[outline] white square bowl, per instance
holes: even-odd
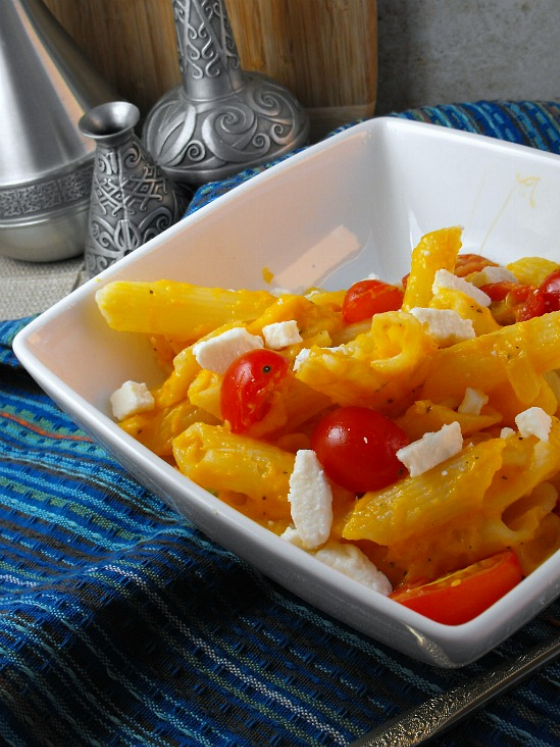
[[[551,154],[437,126],[393,118],[380,118],[355,126],[280,163],[203,208],[102,273],[28,325],[17,337],[13,346],[21,362],[58,405],[98,441],[140,481],[219,544],[226,547],[305,600],[368,635],[412,657],[442,667],[460,667],[484,655],[552,602],[560,592],[560,553],[555,554],[523,582],[476,619],[459,627],[438,624],[364,587],[262,528],[187,479],[122,431],[109,415],[108,397],[126,379],[156,384],[164,377],[154,364],[148,342],[141,336],[110,331],[97,308],[93,294],[108,281],[173,279],[204,285],[255,289],[264,287],[263,269],[273,271],[275,285],[295,289],[316,285],[340,289],[372,272],[394,282],[408,271],[411,251],[423,234],[449,225],[464,226],[464,247],[505,263],[530,254],[560,259],[560,158]]]

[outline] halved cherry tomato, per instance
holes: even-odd
[[[479,272],[486,267],[493,266],[498,266],[496,262],[490,260],[480,255],[473,253],[464,253],[457,256],[454,274],[459,277],[465,277],[473,273]]]
[[[560,270],[555,270],[542,282],[539,288],[544,297],[545,312],[550,312],[560,310]]]
[[[366,320],[377,313],[389,311],[399,310],[402,305],[404,294],[400,288],[375,279],[359,281],[351,286],[346,293],[343,303],[342,313],[344,322],[350,324]]]
[[[398,589],[391,594],[391,598],[409,608],[437,622],[452,625],[462,624],[476,617],[518,584],[523,578],[521,567],[515,552],[509,550],[497,554],[428,584]]]
[[[288,368],[288,361],[279,354],[266,349],[257,349],[249,352],[237,358],[229,367],[224,375],[221,388],[221,407],[222,417],[229,422],[232,432],[241,433],[247,430],[250,426],[264,418],[271,406],[270,400],[272,392],[277,386],[279,381],[286,375]]]
[[[396,457],[396,452],[410,442],[407,436],[391,419],[368,408],[356,406],[348,406],[338,408],[324,416],[316,426],[312,435],[311,444],[327,476],[340,486],[355,492],[363,492],[380,489],[394,482],[407,472],[403,465]]]

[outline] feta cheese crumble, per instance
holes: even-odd
[[[447,289],[459,291],[470,297],[481,306],[488,307],[491,302],[491,298],[485,293],[471,283],[463,279],[444,269],[436,270],[434,281],[432,287],[432,291],[436,296],[440,289]]]
[[[294,360],[293,367],[293,372],[297,372],[303,362],[307,360],[311,352],[309,348],[303,348],[297,355]]]
[[[389,580],[361,550],[354,545],[330,541],[322,547],[309,553],[325,564],[364,585],[386,596],[392,592],[392,586]],[[303,550],[308,551],[295,527],[287,527],[280,537],[284,540]]]
[[[333,520],[332,503],[332,491],[330,485],[314,452],[309,449],[301,449],[296,454],[294,468],[290,477],[288,499],[291,505],[291,517],[300,538],[307,549],[314,549],[325,543],[329,537]]]
[[[153,409],[155,405],[155,401],[153,396],[145,383],[140,383],[132,381],[125,381],[120,388],[113,392],[109,399],[112,408],[113,416],[120,421],[132,415]]]
[[[456,311],[449,309],[438,309],[415,307],[409,311],[422,325],[425,329],[426,333],[441,347],[446,347],[465,340],[472,339],[476,336],[471,319],[463,319]]]
[[[407,468],[412,477],[418,476],[460,452],[463,446],[463,439],[459,423],[456,421],[450,424],[443,425],[439,431],[424,434],[421,439],[415,441],[396,452],[396,456]]]
[[[361,550],[354,545],[330,542],[315,553],[315,557],[325,564],[364,585],[386,596],[392,592],[392,586],[389,580]]]
[[[305,550],[304,544],[295,527],[288,526],[280,536],[284,540],[295,546]]]
[[[265,345],[272,350],[279,350],[293,344],[299,343],[303,341],[298,328],[297,322],[293,320],[274,323],[272,323],[263,327],[262,332],[264,339]]]
[[[518,284],[518,281],[516,277],[511,271],[504,267],[498,266],[487,266],[470,278],[469,282],[479,288],[484,285],[503,282],[508,282]]]
[[[193,352],[197,361],[202,368],[220,374],[224,374],[232,362],[238,357],[252,350],[264,348],[264,341],[260,336],[251,334],[243,327],[236,327],[225,331],[218,335],[196,343],[193,347]]]
[[[457,411],[462,414],[475,415],[479,415],[483,407],[487,404],[489,400],[488,396],[481,391],[470,387],[467,387],[464,398]]]
[[[515,422],[522,437],[536,436],[541,441],[548,441],[552,423],[552,419],[541,407],[532,407],[520,413],[515,418]]]

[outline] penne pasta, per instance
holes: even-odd
[[[508,417],[535,402],[547,387],[542,374],[560,367],[560,312],[531,319],[457,344],[449,348],[437,350],[431,357],[419,397],[437,402],[460,401],[467,387],[482,389],[490,395],[490,403],[499,410],[497,402],[509,398],[513,407],[509,408]]]
[[[535,286],[539,286],[549,274],[560,268],[559,264],[550,260],[539,257],[525,257],[510,263],[506,266],[508,270],[512,272],[520,283]]]
[[[206,288],[179,282],[163,280],[155,282],[135,282],[115,281],[104,286],[95,294],[99,309],[112,329],[120,331],[165,335],[185,340],[194,340],[209,333],[217,327],[233,321],[249,321],[257,318],[277,299],[266,291],[237,291],[214,288]]]
[[[213,491],[233,491],[244,494],[260,505],[266,503],[266,515],[272,519],[290,516],[287,498],[289,487],[289,479],[294,463],[295,456],[273,445],[250,437],[234,435],[222,426],[214,426],[196,422],[173,440],[173,453],[180,470],[193,481]]]
[[[418,400],[399,418],[395,422],[402,428],[412,441],[419,439],[426,433],[440,430],[442,426],[455,422],[459,422],[463,436],[466,437],[501,423],[502,419],[501,412],[486,407],[484,412],[479,414],[464,414],[446,405],[432,403],[428,400]]]
[[[188,400],[184,400],[178,404],[165,408],[139,413],[123,420],[120,425],[128,433],[152,451],[158,455],[167,457],[172,455],[172,440],[195,422],[202,422],[216,425],[219,421],[208,412],[196,406]]]
[[[493,439],[465,449],[455,457],[417,477],[407,477],[383,490],[366,494],[358,500],[344,528],[343,537],[348,540],[368,540],[388,547],[396,542],[405,542],[412,537],[417,538],[428,531],[448,523],[480,507],[487,489],[501,466],[505,440]]]
[[[339,405],[361,405],[387,412],[397,411],[407,405],[413,391],[424,379],[429,355],[434,352],[435,346],[422,330],[420,323],[411,315],[398,312],[387,312],[375,316],[370,331],[360,335],[354,340],[344,345],[331,349],[313,347],[297,366],[296,377],[313,389],[326,395]]]
[[[412,253],[410,273],[407,282],[402,309],[407,312],[416,307],[427,307],[432,299],[433,293],[432,288],[437,270],[444,269],[452,272],[455,266],[457,256],[461,246],[461,229],[457,227],[441,229],[425,235],[414,249]]]

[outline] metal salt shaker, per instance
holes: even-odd
[[[184,212],[185,202],[181,192],[156,163],[135,134],[134,129],[140,118],[140,110],[129,102],[116,101],[95,107],[80,119],[79,126],[82,133],[96,143],[87,240],[85,254],[85,271],[90,278],[128,254],[178,221]]]

